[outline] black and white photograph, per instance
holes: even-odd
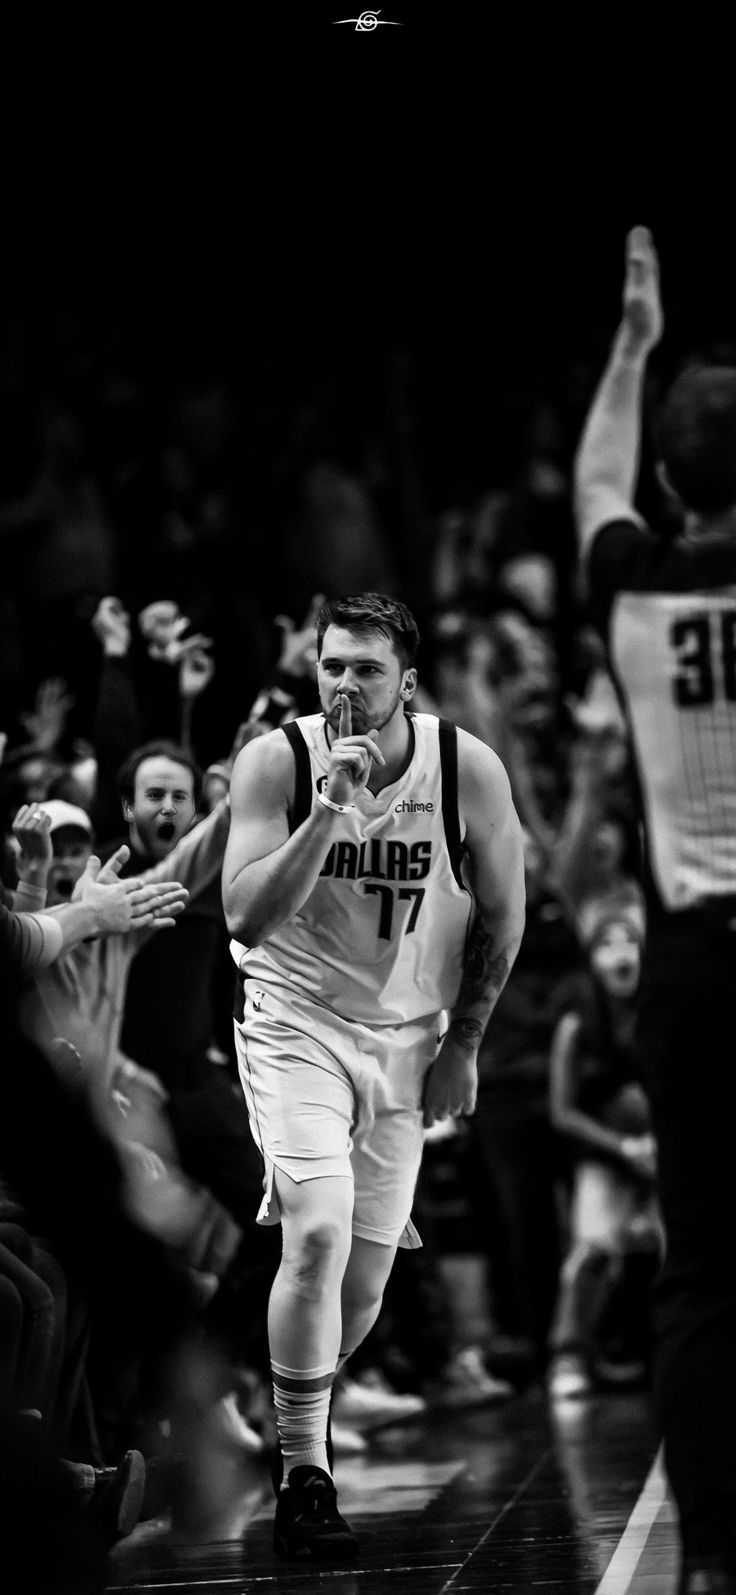
[[[4,25],[0,217],[0,949],[4,1003],[0,1129],[0,1587],[15,1595],[735,1595],[736,1544],[736,273],[727,132],[687,107],[672,63],[618,23],[417,3],[364,9],[332,5],[29,16]]]

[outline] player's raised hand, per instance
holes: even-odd
[[[630,346],[639,352],[648,352],[662,337],[664,322],[660,291],[658,256],[649,229],[636,225],[627,235],[622,327]]]
[[[385,758],[376,739],[377,734],[373,729],[357,735],[352,734],[352,711],[349,695],[342,693],[337,737],[330,750],[330,767],[328,772],[326,794],[332,801],[342,804],[351,804],[366,787],[373,762],[385,765]]]

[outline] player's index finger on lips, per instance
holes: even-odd
[[[352,729],[352,719],[350,699],[344,693],[341,697],[341,706],[339,726],[339,737],[345,737],[351,735]]]

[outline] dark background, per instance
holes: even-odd
[[[237,398],[243,539],[231,538],[232,585],[250,584],[256,622],[307,599],[308,569],[295,576],[280,544],[298,476],[327,448],[352,470],[365,471],[366,449],[385,447],[391,394],[400,391],[428,543],[438,514],[493,487],[513,484],[524,464],[540,404],[556,416],[558,462],[566,471],[619,311],[625,234],[637,221],[651,226],[661,254],[668,328],[652,365],[660,380],[691,350],[728,359],[736,342],[728,102],[720,99],[712,71],[727,43],[710,33],[707,111],[696,114],[691,90],[699,43],[697,19],[649,49],[626,16],[576,18],[411,0],[379,11],[386,24],[363,34],[336,20],[352,6],[279,6],[119,9],[91,18],[70,14],[5,22],[2,44],[2,443],[0,487],[4,501],[25,491],[38,449],[36,412],[46,396],[80,407],[102,453],[116,427],[154,445],[167,426],[172,391],[224,383]],[[380,508],[408,602],[424,603],[421,541],[408,536],[390,459]],[[151,572],[133,542],[122,578],[128,604],[163,595],[167,569]],[[139,398],[112,419],[108,389],[131,382]],[[233,692],[248,695],[265,660],[261,644]],[[690,75],[672,62],[679,44]]]

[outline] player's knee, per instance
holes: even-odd
[[[311,1220],[299,1227],[299,1231],[290,1238],[290,1244],[284,1246],[284,1265],[288,1270],[295,1284],[308,1291],[317,1290],[342,1276],[349,1252],[350,1234],[337,1217],[323,1216]]]

